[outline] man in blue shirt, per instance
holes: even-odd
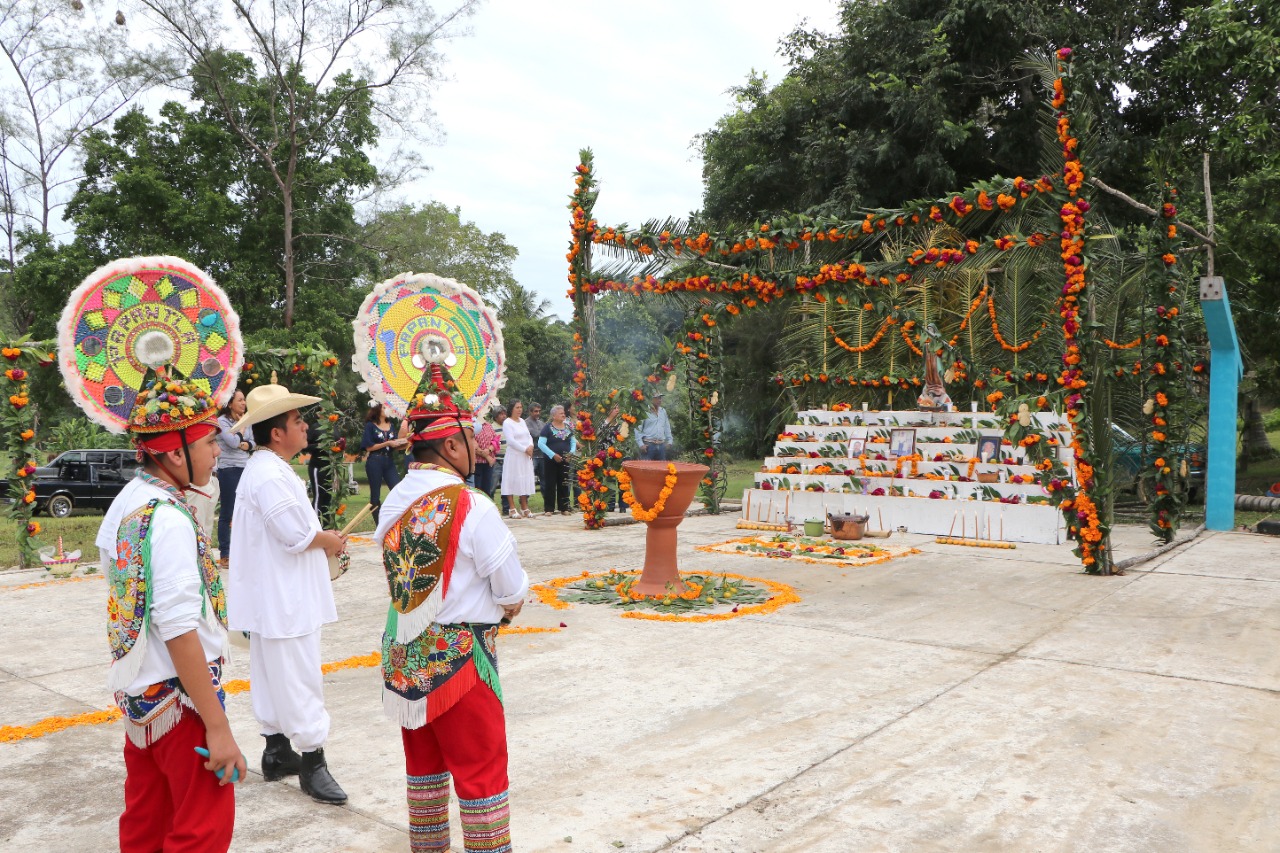
[[[666,461],[668,448],[674,443],[669,418],[662,405],[663,393],[654,393],[649,396],[653,406],[648,416],[640,425],[636,433],[636,438],[640,452],[640,459]]]

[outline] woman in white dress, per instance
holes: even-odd
[[[510,404],[509,415],[502,426],[506,446],[500,492],[510,498],[510,518],[533,518],[528,506],[528,497],[533,493],[535,484],[533,458],[534,440],[522,418],[522,402],[515,401]],[[515,497],[519,497],[519,512],[516,505]]]

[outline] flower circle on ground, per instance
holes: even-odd
[[[800,601],[800,597],[792,587],[775,581],[727,573],[681,573],[681,580],[688,586],[685,591],[670,590],[667,594],[643,595],[633,589],[642,574],[638,571],[611,570],[597,573],[583,572],[577,576],[559,578],[536,585],[532,588],[539,600],[555,609],[567,609],[573,604],[605,605],[620,610],[622,618],[691,623],[723,621],[744,616],[770,613],[786,605]]]

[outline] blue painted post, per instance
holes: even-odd
[[[1210,530],[1233,530],[1235,507],[1238,382],[1244,373],[1240,350],[1224,281],[1221,277],[1207,276],[1200,279],[1200,302],[1211,346],[1211,359],[1206,485],[1206,528]]]

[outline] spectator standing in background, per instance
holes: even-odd
[[[551,421],[544,426],[538,438],[538,448],[543,459],[542,493],[544,497],[545,515],[549,516],[555,513],[569,514],[569,456],[576,452],[576,438],[573,434],[573,427],[566,421],[564,406],[556,405],[550,411]]]
[[[366,418],[360,449],[366,452],[366,473],[369,485],[372,516],[377,524],[381,505],[381,488],[384,483],[390,491],[399,483],[400,478],[392,450],[404,447],[407,441],[398,437],[381,404],[373,401]]]
[[[501,485],[502,493],[509,502],[508,518],[533,518],[528,506],[528,498],[534,491],[533,457],[535,450],[534,441],[521,417],[523,407],[521,401],[511,402],[510,415],[502,424],[506,447]],[[519,513],[516,507],[516,498],[519,498]]]
[[[525,423],[531,437],[536,445],[542,433],[545,423],[541,418],[542,407],[540,403],[532,402],[529,406],[529,416],[525,418]],[[535,486],[541,481],[545,494],[545,484],[544,463],[546,458],[541,452],[535,452],[533,458],[534,462]]]
[[[647,418],[641,423],[636,432],[636,438],[640,453],[640,459],[666,461],[669,447],[674,443],[669,419],[666,411],[662,406],[663,394],[653,392],[650,396],[652,407]]]
[[[505,517],[511,507],[507,496],[501,493],[501,479],[504,468],[506,449],[506,440],[503,427],[507,418],[507,408],[500,405],[495,408],[493,415],[494,429],[499,441],[499,447],[496,458],[494,469],[493,489],[490,493],[490,497],[493,498],[493,491],[499,492],[502,511]]]
[[[218,515],[218,541],[221,567],[227,568],[231,548],[233,515],[237,488],[250,455],[256,446],[251,433],[247,430],[233,433],[233,426],[246,412],[245,394],[237,389],[217,419],[221,452],[217,471],[221,504]]]
[[[475,440],[477,451],[477,458],[474,471],[474,486],[491,498],[493,493],[494,473],[495,464],[500,447],[500,441],[492,423],[486,418],[483,422],[475,436]]]

